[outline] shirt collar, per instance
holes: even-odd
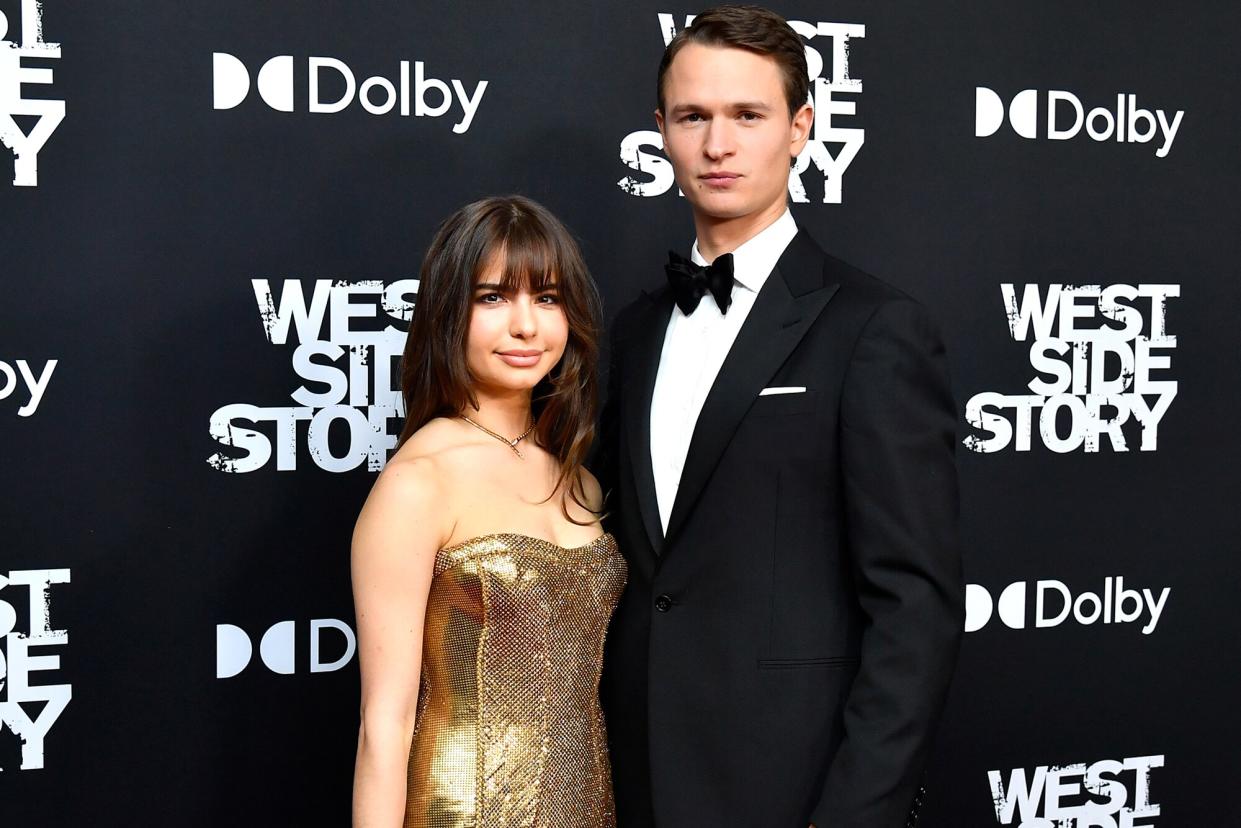
[[[735,282],[755,293],[759,292],[782,254],[797,232],[797,226],[787,206],[785,212],[775,221],[733,251]],[[691,250],[692,261],[702,267],[708,264],[700,252],[696,239]]]

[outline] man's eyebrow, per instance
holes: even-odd
[[[729,105],[731,109],[736,110],[770,111],[772,107],[762,101],[748,102],[744,101],[735,103]]]
[[[670,114],[679,114],[696,111],[700,111],[704,108],[698,104],[692,103],[681,103],[673,107],[669,110]]]
[[[724,108],[730,111],[756,111],[767,112],[772,111],[773,106],[761,101],[739,101],[726,104]],[[675,115],[692,112],[704,111],[708,108],[700,104],[694,103],[682,103],[674,106],[669,110],[670,114]]]

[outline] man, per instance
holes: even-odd
[[[963,591],[956,537],[955,416],[943,346],[925,311],[907,295],[825,254],[793,220],[786,204],[790,162],[804,147],[812,122],[803,42],[780,17],[754,7],[721,7],[702,14],[669,44],[660,67],[656,120],[696,227],[691,263],[672,256],[667,283],[621,311],[614,322],[609,397],[602,426],[604,485],[611,488],[610,527],[630,562],[629,582],[608,634],[604,695],[620,827],[897,828],[916,816],[920,777],[954,663],[963,624]]]

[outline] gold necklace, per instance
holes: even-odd
[[[487,428],[463,414],[460,414],[459,417],[485,433],[507,445],[519,459],[524,457],[517,448],[517,444],[528,436],[535,429],[535,424],[533,421],[529,428],[518,437],[511,440]]]

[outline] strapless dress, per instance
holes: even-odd
[[[426,614],[417,718],[408,764],[406,828],[613,828],[615,821],[606,738],[598,688],[606,628],[625,583],[627,569],[611,535],[605,534],[580,547],[568,548],[522,534],[504,533],[473,538],[437,552]]]

